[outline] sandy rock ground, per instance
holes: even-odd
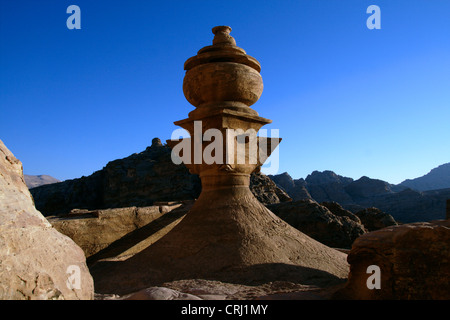
[[[228,283],[217,281],[198,279],[191,279],[187,280],[181,280],[165,283],[158,287],[152,287],[130,294],[122,296],[103,294],[95,294],[95,300],[326,300],[330,299],[334,292],[341,288],[344,284],[325,288],[314,286],[298,284],[286,281],[277,281],[255,286]]]

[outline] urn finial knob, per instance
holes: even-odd
[[[231,29],[232,31],[231,27],[227,26],[217,26],[212,29],[213,34],[215,35],[213,41],[213,45],[222,44],[227,45],[236,46],[236,42],[234,38],[230,35]]]

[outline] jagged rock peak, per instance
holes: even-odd
[[[276,175],[269,175],[269,179],[270,178],[276,183],[286,189],[289,189],[294,187],[295,185],[295,183],[292,177],[286,172]]]
[[[345,177],[338,175],[332,171],[328,170],[326,170],[322,172],[316,170],[311,173],[305,180],[308,184],[324,184],[332,182],[336,182],[346,184],[350,183],[354,180],[351,178]]]

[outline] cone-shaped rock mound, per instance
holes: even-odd
[[[96,292],[105,293],[125,294],[155,285],[174,280],[202,278],[234,283],[257,284],[280,280],[323,286],[336,284],[348,276],[348,265],[346,261],[346,254],[321,244],[285,223],[257,201],[248,188],[238,188],[225,197],[217,198],[214,191],[203,193],[186,217],[168,234],[151,246],[125,261],[110,261],[98,262],[91,270],[94,280]]]

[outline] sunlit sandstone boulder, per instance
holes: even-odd
[[[402,300],[411,299],[419,299],[446,300],[450,299],[450,220],[438,220],[430,222],[420,222],[389,227],[362,235],[354,243],[348,257],[350,265],[350,272],[348,281],[344,289],[337,294],[336,298],[373,300],[384,299],[398,299]],[[379,268],[377,281],[376,271],[371,271],[374,265]]]
[[[70,238],[58,232],[36,209],[23,177],[22,164],[6,147],[0,139],[0,299],[9,300],[84,299],[93,299],[94,293],[93,280],[87,268],[84,253]]]

